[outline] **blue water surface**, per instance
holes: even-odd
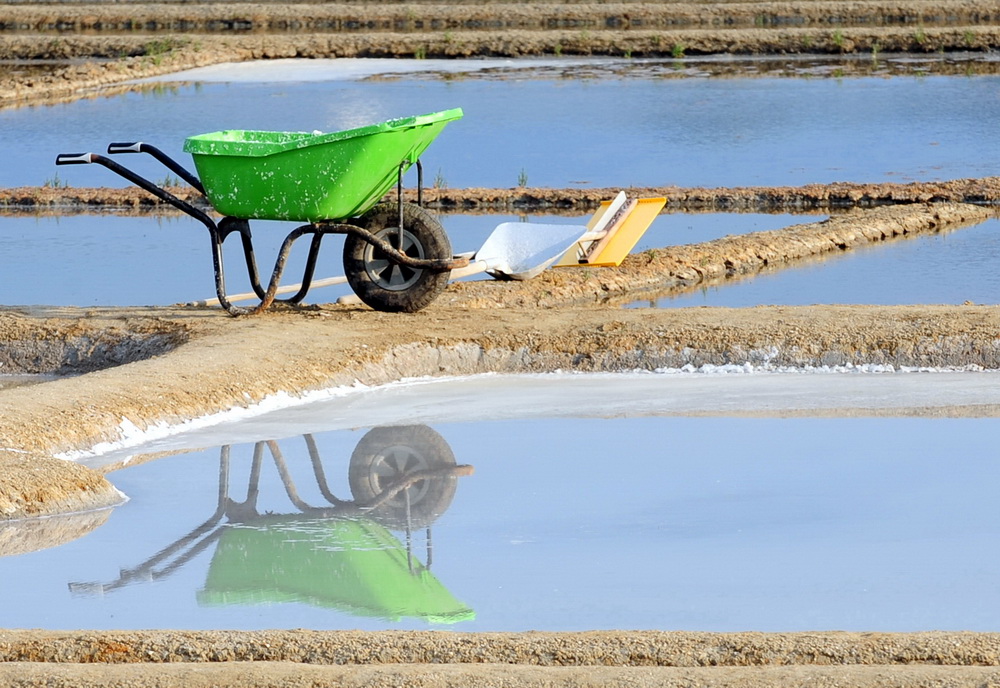
[[[637,299],[631,306],[683,307],[704,306],[747,307],[761,305],[861,304],[886,305],[911,304],[1000,304],[1000,276],[993,266],[1000,253],[1000,220],[992,219],[974,226],[856,249],[843,254],[823,256],[810,261],[702,287],[674,296],[650,299]]]
[[[108,171],[84,166],[54,168],[57,153],[100,151],[111,141],[144,140],[183,160],[182,145],[186,136],[223,129],[338,130],[402,116],[462,107],[466,118],[448,126],[423,157],[430,175],[454,187],[511,187],[524,177],[536,186],[723,186],[950,179],[1000,175],[1000,147],[992,127],[1000,114],[1000,76],[719,79],[707,78],[657,79],[644,70],[641,78],[596,79],[552,78],[464,78],[192,84],[54,105],[0,111],[0,145],[15,164],[0,168],[1,186],[37,185],[56,180],[78,186],[127,185]],[[132,157],[128,160],[156,181],[166,175],[161,166]]]
[[[473,613],[453,622],[349,608],[343,597],[372,571],[359,564],[344,565],[335,531],[338,521],[312,517],[299,527],[315,540],[311,557],[249,537],[247,547],[265,547],[269,566],[240,573],[242,592],[221,603],[219,574],[232,572],[231,532],[195,545],[182,539],[212,517],[218,503],[220,449],[167,457],[110,472],[112,481],[132,498],[92,532],[62,546],[0,559],[4,626],[14,628],[450,629],[472,631],[631,629],[734,631],[854,630],[858,631],[997,630],[1000,532],[992,491],[1000,478],[994,453],[997,419],[803,418],[565,418],[436,425],[436,431],[457,462],[474,466],[474,474],[458,477],[442,513],[408,532],[398,519],[380,546],[405,578],[407,550],[423,566],[431,558],[430,574],[459,607]],[[355,453],[369,430],[322,432],[314,437],[328,488],[338,499],[357,499],[347,475],[357,467]],[[278,442],[298,499],[311,505],[325,504],[303,437]],[[257,504],[261,513],[296,513],[268,449],[264,449]],[[239,502],[249,493],[253,445],[232,446],[228,494]],[[294,586],[296,572],[321,571],[326,561],[329,575],[305,591]],[[267,516],[228,528],[262,529]],[[352,517],[379,521],[376,513]]]

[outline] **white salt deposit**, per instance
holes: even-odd
[[[782,414],[802,411],[824,415],[848,409],[871,414],[896,409],[1000,404],[998,372],[936,369],[894,369],[890,366],[848,366],[813,368],[807,370],[746,365],[706,366],[699,368],[665,369],[654,372],[499,375],[407,379],[377,387],[358,384],[295,396],[281,392],[260,402],[176,424],[155,424],[144,429],[123,418],[118,439],[60,457],[98,466],[124,461],[131,455],[255,441],[322,431],[397,424],[459,422],[528,418]]]

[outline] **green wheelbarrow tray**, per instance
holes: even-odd
[[[304,221],[339,220],[361,215],[385,196],[397,181],[401,164],[404,170],[415,162],[448,122],[462,118],[462,109],[457,108],[430,114],[402,118],[345,131],[323,134],[237,130],[222,131],[188,137],[183,149],[192,155],[199,177],[209,201],[219,213],[236,218]]]
[[[408,558],[406,549],[386,528],[370,520],[326,519],[305,519],[298,515],[291,517],[276,517],[263,523],[227,527],[220,537],[208,571],[205,587],[197,593],[198,603],[207,605],[262,604],[296,602],[337,609],[356,615],[376,617],[396,621],[405,617],[445,624],[474,619],[475,612],[460,602],[415,558]]]

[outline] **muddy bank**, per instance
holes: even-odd
[[[940,0],[936,2],[876,2],[853,3],[822,1],[799,4],[784,2],[722,3],[536,3],[504,3],[500,12],[496,4],[410,4],[386,5],[221,3],[201,4],[148,4],[126,7],[118,4],[16,5],[6,7],[0,26],[2,32],[55,33],[80,32],[97,33],[168,32],[343,32],[352,33],[391,32],[533,30],[575,29],[580,30],[710,28],[715,30],[788,26],[828,28],[903,26],[921,27],[994,25],[1000,22],[1000,10],[968,0]]]
[[[131,46],[116,46],[106,50],[91,51],[77,47],[67,48],[68,43],[62,39],[28,40],[9,47],[0,35],[0,60],[75,60],[72,64],[56,68],[50,71],[17,76],[0,77],[0,108],[39,104],[51,104],[95,96],[100,88],[102,96],[134,89],[126,83],[140,78],[165,74],[185,69],[241,59],[239,52],[212,50],[182,50],[187,44],[185,39],[160,39],[139,41]],[[87,58],[104,58],[99,60],[92,60]]]
[[[500,664],[450,665],[439,664],[341,667],[255,662],[239,664],[105,665],[64,665],[19,663],[0,666],[0,680],[11,686],[45,686],[49,688],[103,688],[109,685],[134,688],[146,686],[185,686],[189,688],[214,688],[219,685],[260,686],[281,686],[285,688],[382,688],[386,686],[421,686],[427,688],[563,688],[691,688],[791,688],[805,685],[895,688],[906,686],[989,686],[1000,680],[1000,670],[993,667],[948,667],[926,666],[887,667],[810,667],[688,668],[656,667],[530,667]]]
[[[718,634],[671,632],[508,633],[346,632],[275,631],[253,632],[76,632],[0,631],[0,680],[10,685],[83,686],[223,685],[346,686],[418,685],[432,688],[447,686],[713,686],[746,687],[818,685],[854,686],[989,685],[999,680],[996,634],[954,633],[885,634],[881,633]]]
[[[699,211],[756,212],[817,211],[921,203],[950,202],[1000,207],[1000,178],[990,177],[936,182],[890,183],[841,183],[787,187],[686,188],[677,186],[628,188],[631,197],[666,197],[666,212],[686,212]],[[570,188],[444,189],[428,188],[423,192],[426,206],[439,212],[533,213],[559,211],[590,213],[603,201],[614,197],[620,189],[603,188],[581,189]],[[118,211],[141,213],[172,211],[171,207],[139,188],[20,187],[0,189],[0,214],[56,212],[60,214]],[[175,196],[200,207],[208,207],[203,197],[188,187],[167,189]],[[415,190],[407,189],[407,201],[416,202]]]
[[[377,385],[412,376],[462,375],[487,372],[610,371],[750,362],[793,367],[874,363],[897,366],[973,366],[1000,369],[1000,309],[990,306],[848,307],[658,310],[565,307],[540,314],[536,308],[474,308],[449,305],[446,293],[443,302],[411,316],[380,314],[359,307],[325,306],[300,312],[276,312],[253,318],[233,318],[210,309],[157,309],[163,318],[174,318],[192,327],[189,342],[165,356],[58,381],[1,391],[0,446],[53,454],[120,440],[125,432],[179,423],[191,418],[252,405],[280,391],[302,392],[313,389],[356,384]],[[47,324],[68,326],[82,314],[65,308],[62,318],[50,317]],[[965,409],[965,414],[991,416],[997,409]],[[928,409],[893,409],[898,415],[922,415]]]
[[[564,30],[446,31],[431,33],[339,33],[290,35],[258,34],[201,37],[196,34],[167,34],[163,38],[139,35],[60,36],[11,34],[0,34],[0,59],[41,59],[150,57],[149,72],[155,72],[171,53],[179,69],[188,61],[200,62],[199,53],[216,55],[215,61],[240,61],[248,59],[358,57],[503,57],[581,55],[632,57],[675,57],[715,54],[852,54],[933,53],[941,51],[988,51],[1000,46],[1000,27],[988,26],[910,28],[896,27],[832,29],[804,28],[717,30],[707,29],[665,30]]]
[[[800,211],[854,208],[870,208],[887,205],[938,202],[955,202],[990,206],[1000,204],[1000,177],[937,182],[891,183],[839,183],[793,187],[733,187],[727,188],[629,187],[629,197],[665,197],[667,201],[666,211]],[[443,212],[473,210],[534,212],[551,209],[576,209],[590,212],[603,201],[613,197],[620,190],[607,188],[581,189],[516,188],[508,189],[472,189],[429,189],[425,191],[425,201],[429,207]],[[5,202],[4,192],[0,189],[0,207]]]
[[[102,508],[99,499],[96,509],[85,511],[38,518],[36,514],[23,514],[28,517],[18,520],[0,520],[0,557],[18,555],[58,546],[77,539],[95,530],[106,522],[112,510],[111,508]],[[107,490],[106,495],[112,498],[111,507],[122,500],[113,500],[114,493]],[[6,470],[4,458],[0,455],[0,465]],[[64,482],[68,479],[68,475],[62,475],[59,479]],[[63,467],[55,467],[62,473]],[[108,489],[102,486],[102,491]]]
[[[40,455],[5,449],[0,449],[0,555],[25,551],[24,542],[31,542],[31,535],[3,522],[73,512],[85,512],[117,505],[123,501],[122,495],[100,474],[76,464]],[[66,528],[66,521],[33,526],[33,530],[43,529],[54,545],[67,539],[73,539],[81,534],[78,521]]]
[[[235,632],[228,631],[94,632],[0,631],[0,662],[133,664],[137,663],[270,661],[331,665],[489,664],[546,667],[693,667],[900,666],[927,664],[945,667],[995,667],[1000,661],[1000,636],[994,633],[957,633],[935,632],[904,634],[880,633],[710,633],[643,631],[628,632],[532,633],[347,632],[285,631]]]
[[[185,341],[186,336],[183,325],[150,319],[144,322],[133,320],[128,323],[111,318],[83,318],[70,327],[52,327],[27,316],[11,314],[0,322],[0,372],[7,374],[78,374],[111,367],[164,354]]]

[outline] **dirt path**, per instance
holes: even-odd
[[[163,33],[221,34],[236,31],[247,33],[421,33],[445,31],[482,32],[520,30],[525,31],[635,29],[678,30],[700,28],[729,31],[741,28],[798,27],[924,27],[955,27],[988,26],[998,23],[986,4],[967,0],[932,0],[844,2],[836,0],[815,0],[811,2],[615,2],[595,4],[586,2],[412,3],[387,4],[226,2],[169,4],[160,3],[110,4],[93,3],[42,5],[25,3],[8,5],[0,22],[0,32],[22,34],[85,32],[94,34]]]
[[[886,634],[828,633],[767,634],[739,633],[623,632],[496,634],[396,632],[367,633],[291,631],[241,632],[59,632],[0,631],[0,679],[5,685],[86,686],[258,686],[466,686],[517,687],[526,686],[710,686],[747,687],[819,685],[828,686],[979,686],[995,684],[1000,678],[997,666],[1000,638],[993,634],[953,633]]]
[[[1000,670],[994,667],[884,666],[831,667],[827,666],[679,668],[675,667],[541,667],[484,663],[461,665],[435,663],[383,666],[321,666],[275,662],[147,665],[53,664],[16,663],[0,666],[0,680],[9,686],[44,686],[48,688],[133,688],[175,686],[190,688],[215,688],[220,685],[295,688],[384,688],[388,686],[419,686],[425,688],[661,688],[797,688],[804,685],[862,688],[896,688],[907,686],[983,687],[995,685],[1000,679]]]
[[[810,211],[933,202],[953,202],[992,206],[1000,206],[1000,178],[990,177],[935,182],[889,183],[840,183],[794,187],[693,188],[671,187],[629,188],[630,195],[636,197],[666,197],[668,212],[727,211],[733,212]],[[424,190],[424,203],[431,209],[444,212],[558,212],[589,213],[620,189],[598,188],[579,189],[571,188],[443,189],[429,188]],[[71,214],[85,212],[125,211],[130,212],[162,212],[172,208],[139,188],[24,187],[0,189],[0,214],[33,213]],[[187,186],[168,189],[177,197],[203,207],[204,199]],[[407,200],[415,201],[415,190],[407,189]]]

